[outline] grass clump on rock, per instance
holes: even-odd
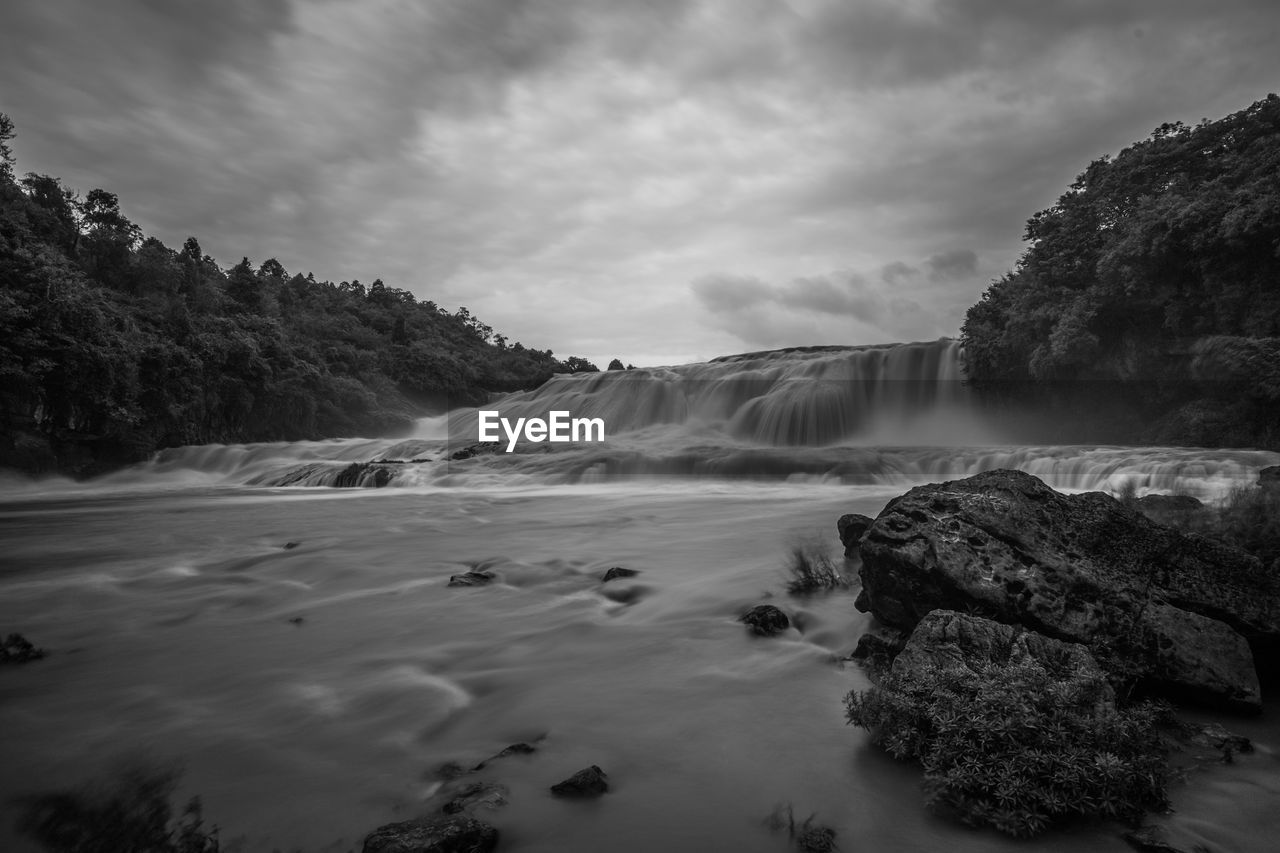
[[[799,596],[818,594],[849,586],[849,581],[834,564],[825,546],[815,542],[798,541],[791,546],[787,570],[790,577],[787,583],[788,594]]]
[[[952,813],[964,822],[1021,837],[1036,835],[1052,825],[1073,820],[1106,818],[1137,819],[1146,810],[1165,807],[1166,761],[1158,730],[1165,706],[1147,703],[1122,709],[1071,680],[1062,680],[1032,657],[1012,658],[1008,662],[986,661],[959,668],[926,664],[890,671],[878,686],[846,696],[847,721],[872,732],[872,742],[899,759],[916,759],[923,765],[927,805]]]

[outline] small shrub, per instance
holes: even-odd
[[[192,798],[185,806],[180,817],[175,820],[170,800],[181,776],[181,770],[136,764],[126,767],[109,782],[92,783],[78,790],[31,795],[20,798],[21,813],[17,825],[18,831],[54,853],[219,853],[218,829],[205,830],[200,798]]]
[[[972,671],[926,666],[908,673],[890,673],[879,686],[846,697],[847,722],[871,731],[873,743],[900,759],[916,759],[923,765],[927,805],[951,812],[967,824],[991,827],[1012,836],[1033,836],[1054,824],[1076,819],[1109,818],[1136,819],[1146,810],[1165,806],[1166,763],[1157,725],[1167,713],[1166,706],[1145,703],[1121,710],[1074,695],[1071,684],[1056,680],[1032,659],[1006,664],[980,664]]]
[[[1210,507],[1188,519],[1185,530],[1220,539],[1259,557],[1267,567],[1280,560],[1280,490],[1250,486],[1234,489],[1219,506]]]
[[[774,832],[786,830],[788,837],[796,848],[803,853],[831,853],[839,848],[835,842],[836,833],[834,829],[820,824],[815,824],[816,814],[812,814],[798,825],[795,819],[793,809],[790,803],[780,803],[765,821],[767,827]]]
[[[816,542],[797,542],[791,546],[790,559],[787,567],[790,577],[787,583],[787,592],[792,595],[810,595],[848,586],[850,581],[836,568],[826,547]]]

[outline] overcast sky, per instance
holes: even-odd
[[[1024,220],[1053,201],[1091,159],[1143,137],[1164,121],[1221,118],[1280,88],[1280,9],[1274,0],[1015,2],[1011,0],[704,0],[359,0],[6,0],[0,30],[0,108],[16,122],[18,170],[54,174],[82,193],[99,186],[119,194],[125,213],[173,248],[191,234],[224,266],[276,257],[289,270],[332,280],[380,278],[453,310],[462,305],[513,340],[605,363],[614,356],[639,364],[676,363],[766,347],[932,339],[957,333],[965,308],[1018,257]]]

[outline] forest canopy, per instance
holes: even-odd
[[[968,312],[963,328],[968,374],[975,385],[993,395],[1035,396],[1037,389],[1108,381],[1125,384],[1124,394],[1137,404],[1146,427],[1143,440],[1185,444],[1280,445],[1280,226],[1280,97],[1272,95],[1218,121],[1163,124],[1148,138],[1090,164],[1053,206],[1030,217],[1024,237],[1029,245],[1015,269],[994,283]]]
[[[511,342],[462,308],[453,313],[380,280],[331,282],[287,270],[274,258],[255,265],[247,257],[225,269],[191,236],[177,250],[146,234],[124,214],[116,194],[95,188],[82,197],[53,176],[30,173],[18,178],[10,144],[16,131],[9,117],[0,112],[0,466],[85,475],[144,458],[157,448],[187,444],[311,439],[395,432],[429,409],[484,400],[488,392],[532,389],[556,373],[597,369],[583,358],[558,361],[551,352]]]

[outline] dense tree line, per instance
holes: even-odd
[[[963,330],[969,375],[976,386],[993,395],[1033,397],[1039,392],[1107,388],[1127,401],[1144,440],[1175,443],[1280,446],[1280,98],[1273,94],[1237,113],[1190,127],[1177,123],[1161,125],[1149,138],[1090,164],[1055,205],[1032,216],[1025,230],[1029,246],[1014,270],[990,286],[979,303],[969,309]]]
[[[96,188],[82,198],[54,177],[32,173],[17,178],[9,142],[15,133],[11,120],[0,112],[0,466],[87,474],[144,457],[157,448],[182,444],[310,439],[401,430],[427,407],[481,401],[488,392],[534,388],[555,373],[597,369],[579,357],[561,363],[551,353],[510,342],[462,308],[453,313],[378,280],[334,283],[287,271],[273,258],[255,267],[247,258],[225,270],[191,236],[177,251],[146,235],[123,214],[115,194]]]

